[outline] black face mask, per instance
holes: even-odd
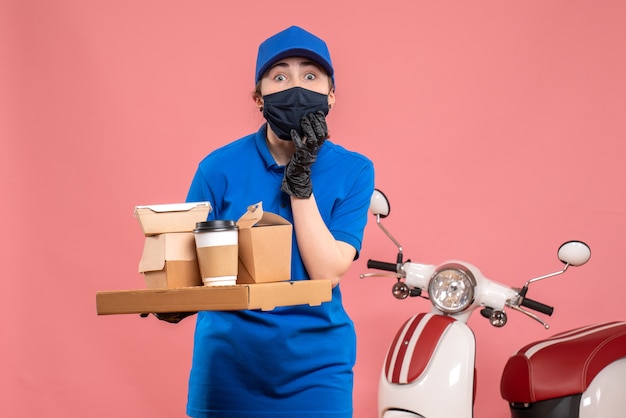
[[[322,111],[326,116],[329,112],[328,99],[327,95],[319,93],[299,87],[293,87],[293,88],[263,96],[264,101],[263,110],[263,115],[276,135],[283,140],[290,141],[291,137],[290,133],[293,128],[302,136],[300,121],[305,115],[318,111]]]

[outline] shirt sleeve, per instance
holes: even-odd
[[[206,201],[210,202],[212,209],[208,215],[207,220],[215,219],[215,213],[218,209],[216,205],[215,197],[210,187],[205,175],[205,171],[202,164],[200,164],[197,169],[193,178],[187,194],[186,201],[189,202],[201,202]]]
[[[353,170],[354,175],[352,184],[347,184],[344,193],[345,198],[340,200],[333,211],[331,224],[329,226],[330,231],[337,240],[345,242],[353,246],[356,251],[355,259],[357,259],[361,250],[364,230],[367,223],[368,210],[374,188],[374,171],[373,164],[368,160],[364,158],[365,164],[362,164],[359,170]]]

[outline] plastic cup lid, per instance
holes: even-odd
[[[210,221],[196,222],[196,227],[193,231],[194,233],[203,232],[214,232],[221,231],[234,230],[239,229],[234,220],[212,220]]]

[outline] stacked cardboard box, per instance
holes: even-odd
[[[101,291],[96,294],[96,302],[98,315],[103,315],[182,312],[196,312],[202,310],[219,310],[223,311],[253,309],[272,310],[276,307],[307,304],[313,306],[317,306],[332,299],[332,288],[330,280],[303,280],[296,281],[265,283],[229,286],[203,286],[174,289],[152,289],[109,291]]]
[[[290,280],[291,272],[292,226],[288,221],[276,214],[263,211],[262,202],[247,207],[247,212],[242,215],[237,222],[239,229],[239,263],[237,284],[262,283]]]
[[[201,286],[202,282],[198,266],[194,236],[192,232],[197,222],[205,221],[211,210],[210,202],[200,202],[198,203],[189,203],[141,206],[135,207],[135,213],[145,237],[143,252],[139,265],[139,272],[144,274],[147,289],[179,288],[186,287]]]

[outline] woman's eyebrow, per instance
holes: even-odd
[[[277,67],[283,67],[287,68],[290,66],[287,63],[279,61],[270,67],[270,70]]]
[[[315,67],[319,69],[321,69],[320,65],[313,61],[304,61],[300,62],[300,67],[304,67],[311,66]]]
[[[299,64],[300,67],[305,67],[312,66],[319,69],[322,68],[316,62],[312,61],[301,61]],[[272,65],[268,71],[273,69],[277,67],[285,68],[289,68],[289,64],[285,62],[281,61],[280,61]]]
[[[278,61],[278,62],[270,67],[267,71],[268,73],[274,69],[275,68],[289,68],[289,64],[285,63],[287,62],[282,62]]]

